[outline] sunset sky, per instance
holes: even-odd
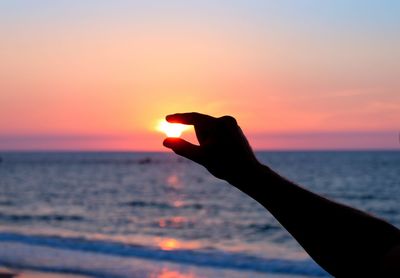
[[[194,111],[220,116],[227,114],[235,116],[256,149],[399,149],[400,111],[400,1],[248,1],[165,1],[41,1],[0,1],[0,150],[163,150],[162,143],[163,135],[154,127],[168,113]]]

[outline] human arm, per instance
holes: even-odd
[[[167,138],[163,144],[178,154],[188,158],[204,166],[215,176],[227,181],[257,201],[271,212],[274,216],[303,247],[312,258],[322,267],[336,277],[375,277],[379,275],[391,278],[391,273],[400,273],[400,263],[399,259],[400,249],[400,233],[397,228],[382,220],[355,209],[335,202],[313,193],[280,176],[268,167],[259,163],[241,130],[234,119],[228,116],[217,118],[197,113],[186,113],[167,116],[167,121],[193,125],[200,145],[194,145],[180,138]]]

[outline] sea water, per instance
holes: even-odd
[[[1,153],[0,172],[0,265],[37,270],[82,274],[98,277],[286,277],[293,275],[308,277],[325,277],[330,276],[316,265],[293,239],[266,210],[253,200],[225,182],[212,177],[203,167],[170,153],[89,153],[81,152],[15,153]],[[257,152],[258,159],[283,175],[315,192],[382,217],[398,227],[400,223],[400,151],[352,152]]]

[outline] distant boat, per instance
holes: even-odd
[[[153,162],[153,160],[151,158],[147,157],[139,160],[138,159],[138,164],[149,164]]]

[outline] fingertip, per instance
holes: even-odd
[[[170,149],[177,154],[192,160],[196,162],[200,163],[201,159],[200,151],[200,147],[180,138],[168,137],[164,139],[163,144],[166,147]]]
[[[164,138],[163,145],[165,147],[170,148],[170,144],[168,140],[168,138],[166,138],[165,140]]]
[[[172,148],[185,142],[184,140],[178,137],[168,137],[164,139],[163,144],[165,147]]]
[[[163,144],[164,146],[168,148],[172,148],[173,146],[173,144],[176,138],[168,137],[164,139]]]
[[[165,117],[166,121],[172,123],[176,121],[175,118],[176,118],[176,114],[170,114]]]

